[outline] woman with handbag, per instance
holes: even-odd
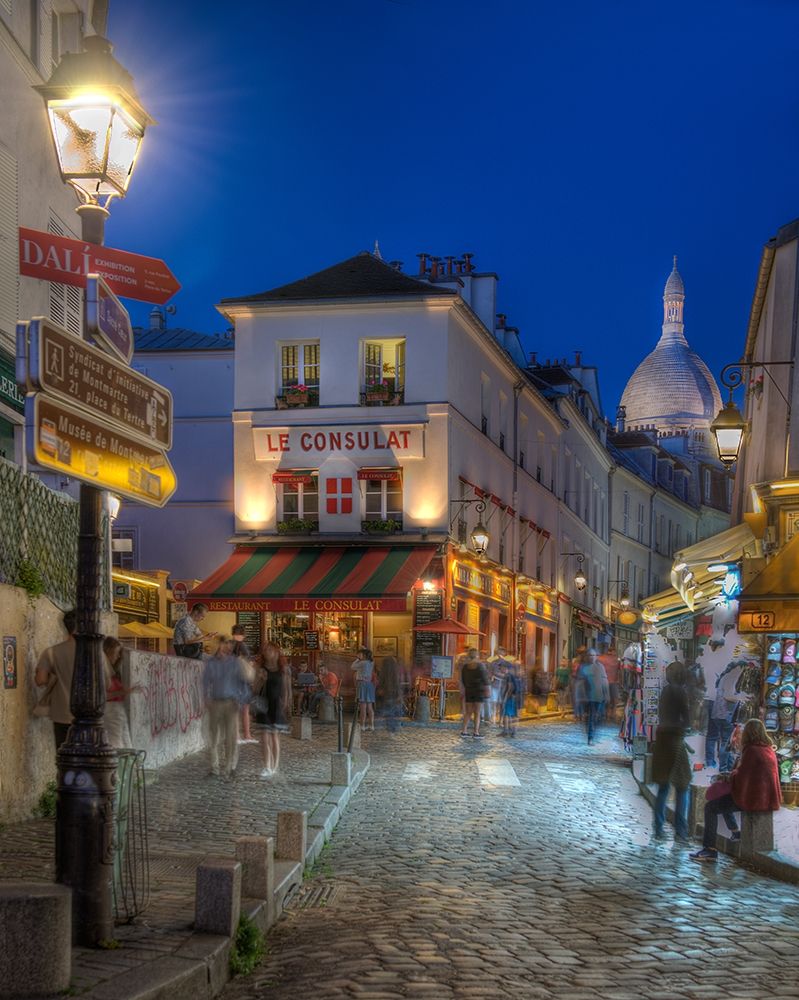
[[[256,722],[264,727],[262,733],[263,768],[259,776],[263,781],[271,778],[278,772],[280,757],[280,733],[287,730],[291,699],[291,676],[287,661],[276,643],[268,641],[263,646],[255,660],[256,676],[255,684],[256,694],[254,701]]]
[[[744,727],[741,739],[742,749],[740,761],[730,774],[728,783],[722,780],[710,786],[704,813],[704,832],[702,849],[689,855],[691,859],[698,862],[714,862],[717,858],[716,840],[719,814],[724,815],[726,822],[730,825],[728,817],[734,811],[763,812],[779,810],[782,801],[782,794],[775,751],[762,722],[758,719],[750,719]]]
[[[473,725],[473,738],[478,739],[484,738],[480,731],[480,717],[483,702],[490,698],[490,683],[486,665],[478,659],[478,654],[476,648],[470,648],[467,653],[461,669],[460,685],[464,709],[462,729],[460,736],[464,738],[468,737],[468,723],[471,718]]]

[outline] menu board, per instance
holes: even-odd
[[[306,630],[304,633],[304,646],[306,650],[317,650],[320,648],[319,641],[319,631],[315,630]]]
[[[414,615],[414,625],[425,625],[443,619],[443,592],[439,590],[431,591],[417,591],[415,596]],[[442,654],[442,634],[431,632],[414,632],[414,662],[429,662],[431,657]]]
[[[243,630],[246,643],[250,651],[254,656],[260,650],[262,643],[262,616],[260,611],[239,611],[236,615],[236,624]]]

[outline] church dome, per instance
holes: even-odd
[[[721,408],[721,398],[716,381],[705,363],[689,345],[684,335],[683,314],[684,286],[676,265],[676,256],[673,269],[664,289],[664,319],[661,337],[655,349],[638,366],[626,386],[621,401],[626,410],[626,423],[628,428],[652,425],[662,432],[695,426],[709,425]]]

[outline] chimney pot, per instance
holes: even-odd
[[[496,319],[497,317],[497,327],[500,329],[504,329],[506,324],[506,314],[497,314]]]
[[[440,267],[439,267],[441,259],[439,256],[430,256],[431,266],[431,278],[434,279],[438,277],[440,272]]]
[[[575,367],[581,367],[581,356],[582,352],[575,350]]]
[[[151,330],[161,330],[165,329],[165,319],[163,314],[157,306],[154,306],[149,315],[149,326]]]
[[[537,352],[533,351],[535,352],[530,352],[529,357],[529,363],[531,367],[538,367],[537,358]]]
[[[425,253],[418,253],[417,256],[420,260],[419,271],[419,275],[425,275],[427,271],[427,259],[429,255]]]
[[[464,260],[464,265],[466,273],[471,273],[475,269],[472,263],[473,253],[463,253],[462,256]]]
[[[446,272],[449,276],[453,274],[453,262],[455,259],[455,257],[451,255],[449,256],[445,256],[444,259],[447,263]]]

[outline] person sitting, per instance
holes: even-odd
[[[716,840],[719,814],[728,815],[735,811],[754,812],[765,812],[778,810],[783,800],[775,751],[762,722],[758,719],[750,719],[744,727],[741,739],[742,748],[740,761],[729,776],[729,791],[706,803],[704,813],[704,833],[702,849],[689,855],[691,859],[698,862],[714,862],[717,858]]]
[[[312,691],[310,698],[309,711],[310,715],[317,715],[322,698],[327,695],[334,699],[337,697],[340,684],[340,680],[336,674],[323,666],[320,671],[316,685]]]

